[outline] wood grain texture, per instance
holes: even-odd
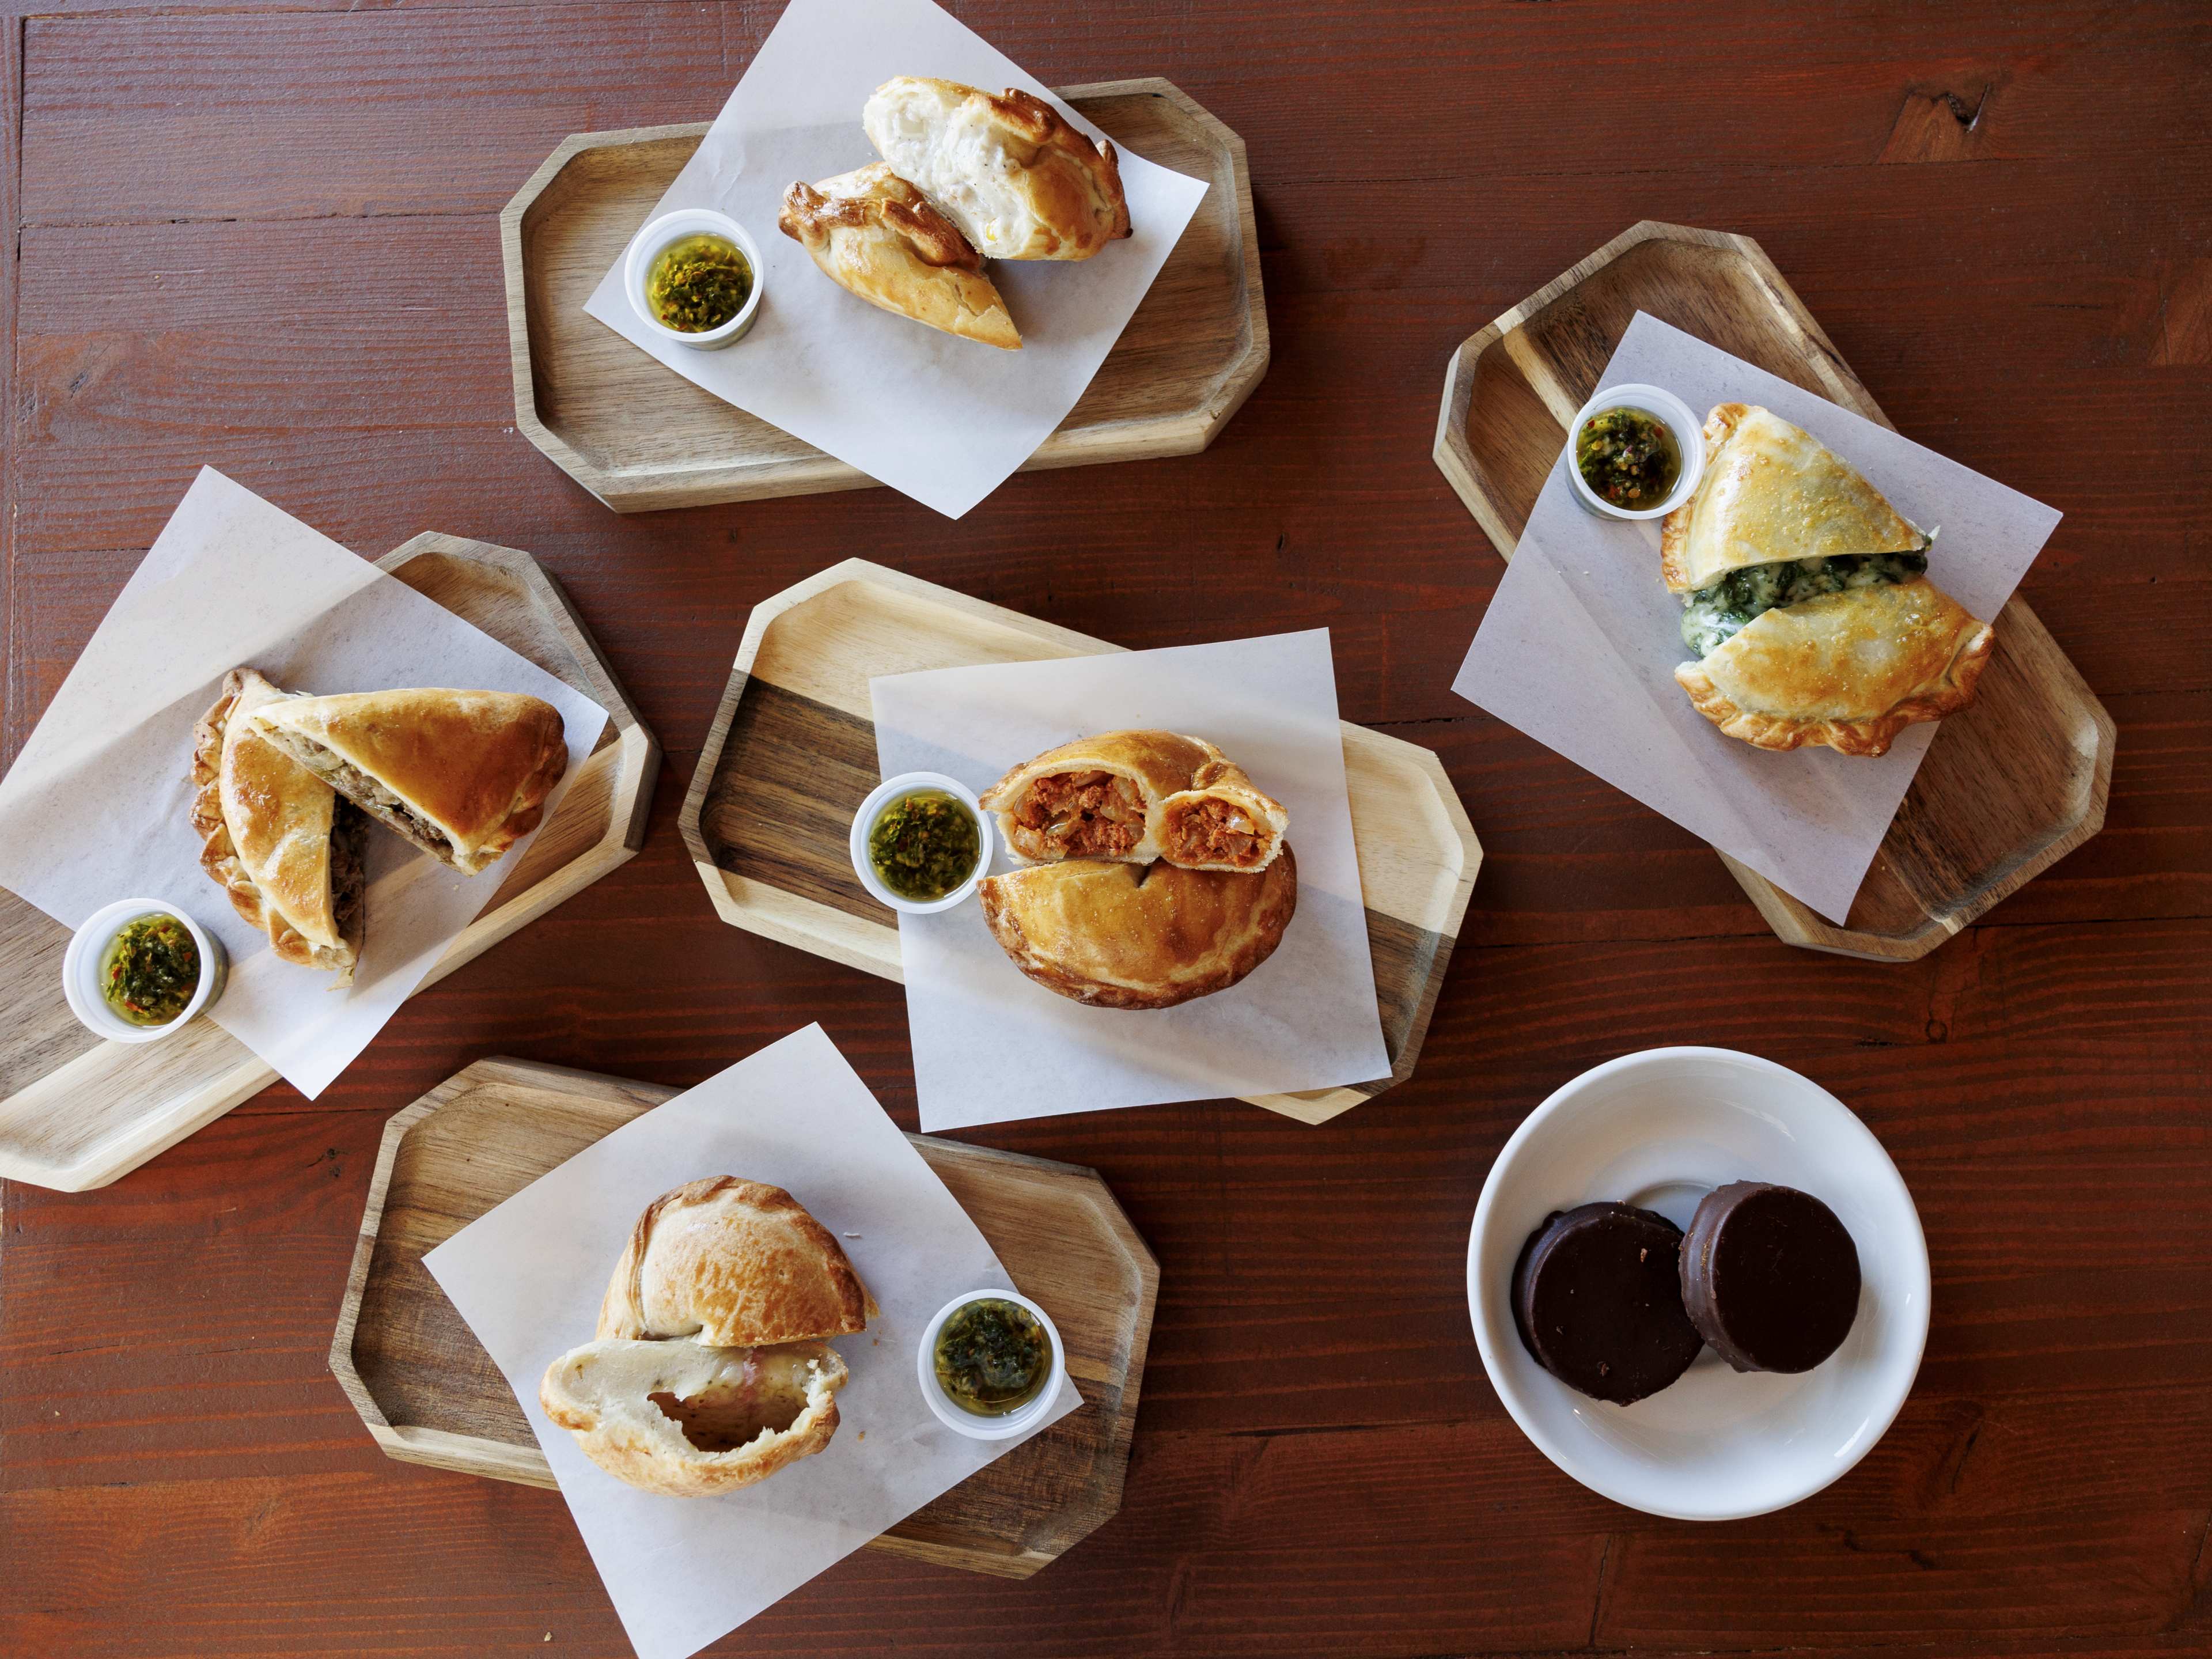
[[[732,924],[887,978],[901,978],[896,919],[860,887],[851,869],[846,834],[865,798],[880,780],[871,712],[871,678],[926,669],[1094,654],[1121,648],[857,559],[825,570],[755,606],[678,823],[717,912]],[[1389,1076],[1344,1087],[1243,1098],[1304,1122],[1322,1123],[1411,1076],[1481,862],[1481,848],[1436,756],[1412,743],[1342,723],[1344,760]]]
[[[705,123],[568,136],[501,210],[501,234],[516,420],[532,443],[603,503],[626,513],[869,487],[875,480],[676,375],[583,312],[584,305],[708,130]],[[1178,88],[1157,78],[1066,88],[1060,94],[1130,153],[1207,183],[1207,193],[1108,357],[1070,415],[1023,465],[1028,471],[1188,454],[1205,449],[1264,374],[1270,349],[1251,195],[1243,141]]]
[[[507,1382],[422,1264],[422,1257],[486,1211],[677,1091],[503,1058],[477,1061],[393,1117],[385,1132],[331,1349],[330,1367],[380,1447],[399,1461],[548,1488],[557,1484]],[[874,1547],[943,1565],[1009,1577],[1028,1577],[1110,1518],[1119,1507],[1158,1280],[1157,1263],[1094,1171],[917,1135],[912,1143],[980,1228],[1019,1287],[1051,1313],[1086,1407],[927,1504],[876,1540]]]
[[[1946,720],[1881,845],[1844,925],[1837,926],[1726,853],[1719,856],[1781,939],[1805,947],[1900,962],[1926,954],[2098,832],[2105,822],[2117,733],[2112,720],[2024,600],[2014,595],[1997,617],[1998,647],[1973,706]],[[1750,238],[1645,221],[1623,233],[1462,343],[1449,363],[1434,450],[1436,462],[1503,556],[1510,557],[1574,419],[1635,314],[1644,311],[1879,423],[1891,424],[1761,249]],[[1901,159],[1961,159],[1948,151]]]
[[[1085,635],[1139,648],[1327,625],[1346,716],[1437,752],[1486,854],[1414,1076],[1322,1129],[1214,1102],[994,1126],[992,1145],[1097,1169],[1159,1258],[1164,1273],[1121,1513],[1027,1584],[863,1551],[708,1651],[748,1658],[1506,1654],[1913,1656],[1913,1659],[2183,1659],[2212,1644],[2212,494],[2196,460],[2212,404],[2199,343],[2212,236],[2212,13],[2187,2],[1673,7],[1656,58],[1650,14],[1622,0],[1350,8],[1326,0],[1055,7],[951,0],[961,19],[1052,82],[1164,76],[1247,141],[1273,353],[1267,377],[1204,456],[1021,475],[956,525],[881,489],[623,517],[609,514],[514,430],[497,211],[566,133],[708,118],[780,11],[779,0],[357,7],[327,0],[74,0],[66,9],[0,0],[10,165],[0,167],[14,351],[0,356],[5,633],[0,763],[12,756],[198,465],[213,463],[354,547],[392,547],[430,525],[532,551],[572,597],[670,756],[640,855],[409,1006],[315,1103],[276,1085],[108,1188],[72,1196],[0,1182],[0,1652],[68,1659],[627,1655],[628,1647],[558,1498],[382,1457],[326,1364],[385,1122],[468,1063],[495,1052],[684,1087],[817,1017],[899,1122],[916,1121],[899,988],[720,922],[675,823],[751,605],[858,556]],[[2022,593],[2120,728],[2106,830],[1923,959],[1879,964],[1784,946],[1707,848],[1448,691],[1504,567],[1431,462],[1438,367],[1475,325],[1647,216],[1753,237],[1901,432],[2066,511]],[[1922,1212],[1936,1274],[1928,1361],[1898,1423],[1848,1478],[1797,1510],[1715,1529],[1632,1515],[1569,1483],[1510,1425],[1480,1371],[1461,1286],[1468,1218],[1491,1158],[1528,1109],[1580,1070],[1631,1048],[1688,1041],[1735,1045],[1793,1065],[1851,1104],[1893,1155]],[[1978,113],[1957,141],[1927,122],[1942,94]]]
[[[204,1016],[173,1039],[137,1046],[101,1041],[81,1025],[62,996],[60,965],[71,931],[14,894],[0,890],[0,1176],[74,1192],[113,1181],[276,1080],[276,1070]],[[482,914],[457,936],[420,983],[417,994],[632,857],[641,842],[659,751],[559,586],[520,550],[426,532],[378,562],[381,568],[599,702],[609,720],[554,811],[515,865],[502,872]]]

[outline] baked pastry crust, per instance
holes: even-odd
[[[258,730],[387,827],[465,874],[480,872],[538,824],[545,801],[565,772],[568,758],[560,714],[537,697],[514,693],[423,688],[287,699],[263,707],[251,717]]]
[[[251,716],[287,695],[252,668],[240,666],[226,674],[219,697],[195,726],[191,823],[203,842],[200,863],[210,878],[224,889],[239,916],[264,933],[280,959],[337,975],[339,987],[350,985],[362,939],[363,902],[362,819],[328,785],[252,729]]]
[[[839,1243],[793,1197],[779,1188],[728,1176],[690,1182],[658,1197],[639,1217],[604,1298],[596,1333],[600,1339],[693,1338],[711,1347],[751,1347],[818,1340],[862,1331],[877,1310]]]
[[[958,337],[1006,349],[1020,349],[1021,337],[994,284],[981,271],[981,258],[960,230],[886,163],[879,162],[811,185],[796,181],[789,186],[778,220],[779,229],[801,244],[826,276],[873,306]]]
[[[984,256],[1012,260],[1089,258],[1114,240],[1133,234],[1114,145],[1097,146],[1043,100],[1011,88],[999,97],[961,83],[929,77],[900,76],[879,86],[863,108],[862,122],[868,137],[892,170],[920,188]]]
[[[1158,861],[1148,867],[1089,859],[1033,866],[981,881],[979,890],[985,921],[1002,948],[1026,976],[1061,995],[1091,1006],[1135,1010],[1166,1008],[1226,989],[1248,975],[1274,951],[1296,909],[1297,880],[1294,854],[1285,843],[1265,872],[1256,874],[1195,871]]]
[[[1729,570],[1790,559],[1844,556],[1922,550],[1930,538],[1898,513],[1863,474],[1808,434],[1760,406],[1733,403],[1714,406],[1704,428],[1705,467],[1691,499],[1662,522],[1662,574],[1669,589],[1679,593],[1704,588]]]
[[[758,1348],[718,1348],[687,1340],[660,1341],[603,1340],[583,1345],[552,1362],[541,1382],[540,1404],[551,1421],[573,1433],[584,1454],[606,1472],[640,1489],[674,1497],[708,1497],[750,1486],[827,1447],[840,1422],[835,1395],[848,1380],[847,1368],[835,1352],[817,1341]],[[690,1433],[672,1411],[692,1424]]]
[[[1013,854],[1036,863],[1085,856],[1141,865],[1161,858],[1184,867],[1256,872],[1268,866],[1282,845],[1289,818],[1285,808],[1258,789],[1243,770],[1204,738],[1153,730],[1122,730],[1071,741],[1013,769],[978,799],[998,816],[1001,835]]]
[[[1968,705],[1994,649],[1995,631],[1925,579],[1845,590],[1764,612],[1698,662],[1679,665],[1674,674],[1698,709],[1725,734],[1771,750],[1821,744],[1856,756],[1880,756],[1906,726],[1943,717]]]

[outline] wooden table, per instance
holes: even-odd
[[[751,601],[855,552],[1132,647],[1328,625],[1346,714],[1441,750],[1489,854],[1416,1077],[1325,1128],[1218,1103],[1007,1125],[975,1139],[1099,1168],[1161,1259],[1161,1292],[1124,1510],[1035,1580],[1005,1583],[872,1553],[848,1560],[714,1650],[750,1655],[1527,1654],[1566,1650],[2181,1655],[2212,1646],[2212,514],[2202,456],[2212,419],[2212,15],[2199,5],[1682,6],[1552,5],[957,4],[961,15],[1049,81],[1166,74],[1249,141],[1275,352],[1268,378],[1206,455],[1018,477],[959,525],[883,489],[618,520],[563,478],[513,430],[495,212],[563,134],[711,115],[777,5],[76,6],[58,17],[5,0],[4,460],[5,757],[11,759],[116,591],[204,460],[368,554],[431,528],[534,550],[567,586],[668,750],[647,847],[638,859],[416,1001],[318,1103],[277,1086],[108,1190],[0,1192],[0,1651],[13,1656],[625,1654],[618,1627],[557,1498],[384,1460],[324,1365],[374,1150],[387,1115],[488,1052],[685,1085],[817,1016],[903,1125],[915,1113],[898,988],[720,925],[672,823]],[[2066,510],[2026,591],[2121,726],[2106,830],[1924,961],[1884,967],[1781,946],[1705,848],[1448,692],[1502,566],[1428,459],[1443,360],[1467,333],[1642,216],[1755,235],[1904,432]],[[1556,1473],[1504,1416],[1470,1340],[1461,1273],[1472,1205],[1504,1137],[1559,1082],[1622,1050],[1692,1040],[1780,1058],[1843,1096],[1882,1137],[1917,1196],[1936,1266],[1935,1326],[1917,1388],[1887,1438],[1838,1486],[1780,1516],[1701,1528],[1618,1510]]]

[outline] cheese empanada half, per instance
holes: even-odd
[[[1925,552],[1931,538],[1900,514],[1860,471],[1805,431],[1760,406],[1731,403],[1713,407],[1704,428],[1705,465],[1698,484],[1687,503],[1666,516],[1662,526],[1662,573],[1669,589],[1681,594],[1707,587],[1729,570],[1784,561],[1853,558],[1871,555]]]
[[[982,805],[998,815],[1001,833],[1014,854],[1035,864],[1085,856],[1143,865],[1161,859],[1188,868],[1241,872],[1261,871],[1276,857],[1287,826],[1287,812],[1212,744],[1201,738],[1153,730],[1122,730],[1074,740],[1013,769],[979,798]]]
[[[1674,673],[1696,708],[1725,734],[1765,749],[1783,750],[1820,744],[1855,756],[1880,756],[1905,726],[1943,717],[1968,705],[1994,649],[1994,630],[1928,580],[1920,579],[1853,587],[1762,611],[1697,662],[1681,664]]]

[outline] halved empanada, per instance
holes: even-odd
[[[997,813],[1002,835],[1015,855],[1036,863],[1084,856],[1141,864],[1162,859],[1187,868],[1256,872],[1276,857],[1288,825],[1285,808],[1258,789],[1243,770],[1206,739],[1158,731],[1130,730],[1107,732],[1061,745],[1013,769],[980,798],[982,806]]]
[[[1924,550],[1931,538],[1900,515],[1860,471],[1802,429],[1759,406],[1733,403],[1714,406],[1704,428],[1705,466],[1696,491],[1684,506],[1668,514],[1662,525],[1662,574],[1670,591],[1685,593],[1706,587],[1730,569],[1788,560],[1842,558]]]
[[[994,938],[1024,974],[1054,992],[1091,1006],[1137,1010],[1165,1008],[1227,989],[1272,956],[1296,911],[1297,862],[1287,843],[1266,871],[1255,875],[1190,870],[1160,860],[1143,868],[1091,859],[1039,865],[985,878],[978,889],[984,917]]]
[[[1857,756],[1881,756],[1904,726],[1942,717],[1967,705],[1994,647],[1994,630],[1923,579],[1856,588],[1764,611],[1699,661],[1679,665],[1674,674],[1698,710],[1726,734],[1765,749],[1784,750],[1820,744]]]
[[[553,1360],[541,1382],[540,1403],[552,1422],[573,1432],[581,1450],[600,1468],[635,1487],[676,1497],[713,1496],[753,1484],[826,1447],[840,1422],[835,1395],[848,1381],[847,1367],[833,1350],[817,1341],[757,1348],[720,1348],[675,1338],[665,1340],[603,1340],[586,1344]]]

